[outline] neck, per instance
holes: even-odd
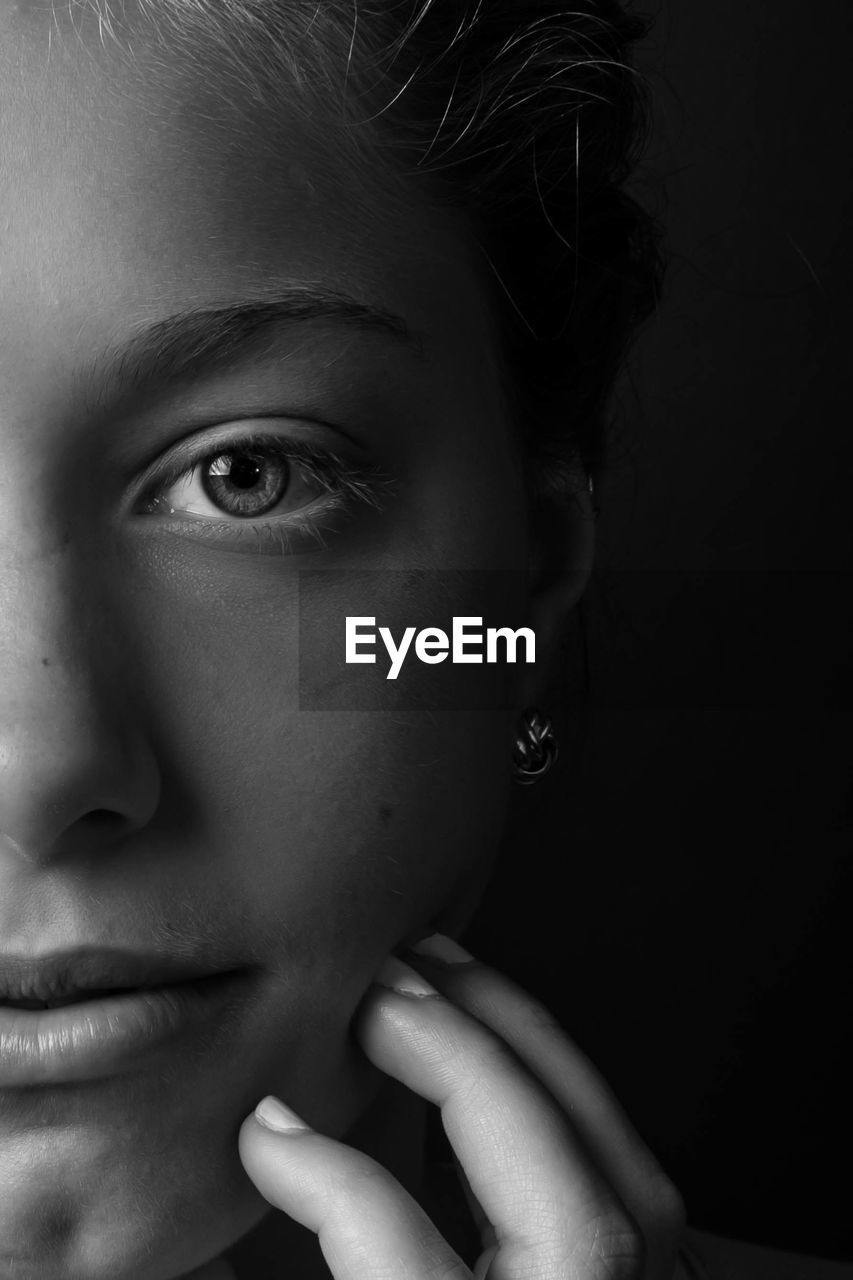
[[[426,1102],[389,1077],[377,1097],[344,1138],[345,1142],[370,1156],[390,1172],[411,1195],[419,1199],[423,1184]],[[227,1252],[226,1257],[236,1280],[328,1280],[329,1273],[315,1235],[279,1211],[271,1209],[258,1225]],[[232,1280],[225,1269],[221,1280]],[[197,1280],[208,1280],[205,1270]],[[220,1280],[212,1271],[209,1280]]]

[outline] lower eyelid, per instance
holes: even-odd
[[[342,510],[344,506],[343,502],[325,503],[319,511],[315,505],[297,512],[289,512],[279,516],[252,520],[230,520],[220,521],[176,513],[176,519],[169,522],[175,532],[203,540],[230,543],[233,547],[242,542],[249,543],[253,550],[275,554],[289,554],[293,549],[292,542],[298,539],[302,542],[312,539],[309,549],[317,550],[325,548],[323,534],[331,531],[323,522],[330,516]]]
[[[284,555],[327,550],[326,534],[330,537],[341,531],[341,520],[354,513],[362,503],[381,510],[380,485],[374,481],[357,480],[354,474],[349,481],[355,486],[360,483],[361,491],[355,494],[347,494],[344,489],[330,491],[300,508],[279,514],[254,518],[214,518],[178,511],[161,517],[170,532],[199,541],[222,544],[223,550],[248,551],[259,554]]]

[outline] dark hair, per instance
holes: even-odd
[[[386,46],[374,90],[392,83],[391,103],[380,116],[398,137],[411,174],[424,176],[439,203],[466,211],[477,243],[489,265],[511,411],[537,483],[565,477],[566,464],[579,459],[588,472],[601,466],[607,437],[605,423],[610,394],[631,337],[659,298],[662,271],[656,223],[622,187],[635,165],[647,132],[649,113],[645,85],[627,60],[631,45],[645,34],[649,25],[614,0],[584,0],[569,10],[550,0],[411,0],[361,17],[377,24]]]

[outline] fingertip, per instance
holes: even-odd
[[[434,933],[420,939],[409,948],[410,953],[418,959],[447,968],[455,968],[476,963],[475,957],[461,946],[457,941],[444,934]]]
[[[244,1119],[240,1126],[237,1143],[240,1160],[253,1180],[257,1182],[255,1175],[260,1168],[265,1167],[273,1153],[282,1149],[282,1140],[315,1132],[304,1120],[273,1095],[266,1095]]]
[[[389,990],[405,996],[419,998],[436,997],[440,994],[432,984],[410,964],[391,953],[385,959],[373,979],[373,984],[385,991]]]
[[[313,1226],[305,1215],[304,1198],[297,1183],[308,1174],[310,1180],[316,1170],[317,1153],[314,1147],[316,1141],[323,1142],[312,1128],[274,1095],[266,1095],[245,1118],[239,1130],[237,1145],[239,1158],[247,1176],[268,1203],[294,1217],[304,1225]],[[315,1139],[305,1145],[292,1141],[299,1137]]]
[[[277,1133],[311,1132],[311,1127],[290,1108],[274,1095],[266,1095],[256,1106],[252,1114],[255,1120],[265,1128]]]
[[[396,1024],[403,1013],[405,1022],[410,1013],[419,1006],[443,1001],[444,997],[424,976],[394,953],[389,953],[365,990],[353,1014],[352,1025],[357,1040],[364,1046],[364,1040],[375,1035],[379,1024]]]

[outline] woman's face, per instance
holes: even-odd
[[[238,1124],[264,1092],[276,1092],[320,1129],[341,1134],[363,1113],[379,1081],[347,1033],[356,1005],[386,953],[435,917],[494,847],[500,824],[522,673],[496,698],[486,667],[455,672],[410,659],[394,684],[381,645],[375,667],[343,665],[346,615],[373,616],[395,632],[491,611],[499,625],[522,621],[528,549],[521,479],[499,395],[481,289],[450,220],[378,206],[334,178],[334,165],[293,121],[231,106],[214,63],[194,67],[137,29],[130,59],[100,40],[96,22],[52,16],[44,7],[0,4],[0,432],[0,959],[91,946],[185,957],[202,973],[239,972],[200,1023],[152,1048],[24,1085],[13,1068],[0,1077],[0,1275],[66,1280],[174,1275],[218,1251],[257,1221],[264,1206],[238,1165]],[[422,343],[343,317],[286,319],[295,286],[336,293],[401,316]],[[207,313],[240,306],[224,323]]]

